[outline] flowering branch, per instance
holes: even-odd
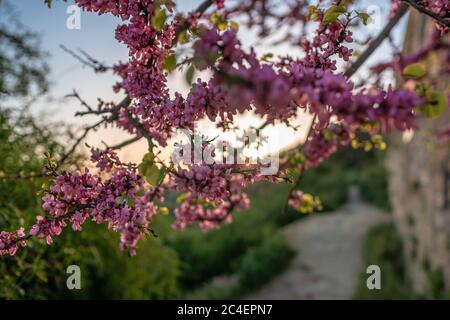
[[[134,254],[139,239],[148,231],[153,217],[161,210],[154,202],[163,200],[162,191],[169,190],[180,192],[175,211],[175,229],[197,224],[204,230],[216,228],[222,223],[231,223],[232,211],[247,208],[250,202],[244,190],[248,186],[261,180],[278,181],[292,181],[288,169],[301,172],[289,194],[288,204],[305,213],[321,207],[316,198],[297,190],[305,170],[318,165],[336,151],[339,146],[355,142],[358,132],[364,132],[374,144],[379,143],[380,134],[395,129],[400,131],[417,129],[422,110],[431,104],[429,96],[411,86],[396,89],[382,87],[377,82],[365,88],[348,80],[361,66],[389,34],[407,10],[407,5],[403,2],[393,18],[357,61],[344,73],[337,72],[337,62],[348,62],[352,55],[353,30],[359,21],[367,23],[367,13],[349,11],[342,1],[326,9],[311,5],[306,13],[302,5],[289,7],[285,14],[270,14],[269,0],[248,0],[230,11],[225,8],[224,0],[207,0],[188,15],[175,14],[173,1],[143,1],[75,0],[84,10],[101,14],[112,14],[124,22],[116,28],[116,39],[126,45],[129,51],[129,62],[116,64],[112,69],[121,79],[114,87],[115,92],[124,92],[127,96],[118,104],[100,102],[97,108],[90,107],[78,95],[74,95],[86,109],[76,115],[98,115],[103,119],[88,128],[69,151],[70,154],[90,131],[103,124],[112,124],[135,136],[105,150],[92,149],[91,160],[99,172],[57,172],[57,166],[49,167],[56,180],[44,197],[44,209],[53,218],[63,217],[79,204],[90,205],[66,218],[76,231],[87,218],[98,223],[107,222],[109,227],[121,234],[121,248]],[[301,111],[313,114],[313,122],[302,146],[286,152],[277,173],[265,176],[261,166],[235,163],[209,163],[203,157],[197,163],[194,156],[177,163],[165,164],[153,151],[158,147],[166,147],[176,129],[186,129],[191,143],[198,138],[192,133],[199,120],[207,119],[228,131],[236,116],[249,111],[266,120],[258,129],[277,122],[289,124]],[[273,60],[257,57],[254,49],[246,49],[238,38],[237,23],[228,18],[241,14],[251,19],[255,12],[264,18],[276,16],[276,20],[291,25],[316,21],[318,26],[312,39],[305,37],[294,43],[302,48],[305,54],[302,58],[289,56]],[[143,138],[147,140],[149,148],[140,165],[122,163],[114,151]],[[51,242],[52,237],[59,235],[66,222],[40,217],[30,232]],[[186,66],[186,79],[192,84],[188,94],[171,93],[167,85],[167,75]],[[3,254],[14,254],[11,243],[22,231],[1,233],[0,246]],[[179,57],[176,50],[179,45],[190,46],[189,57]],[[195,71],[209,71],[210,79],[194,79]],[[80,58],[96,66],[98,61],[82,52]],[[201,141],[201,153],[211,147],[213,140]],[[203,15],[213,5],[218,9],[211,15]],[[254,23],[267,31],[266,21]]]
[[[450,20],[446,19],[445,19],[440,15],[430,10],[429,10],[423,6],[418,4],[417,1],[413,0],[402,0],[420,12],[426,15],[427,15],[448,28],[450,28]]]

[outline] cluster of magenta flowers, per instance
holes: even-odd
[[[69,173],[64,172],[55,178],[55,183],[43,197],[43,209],[49,214],[45,216],[37,216],[36,223],[29,229],[29,235],[45,239],[48,244],[52,244],[54,236],[59,236],[64,228],[70,225],[74,231],[81,231],[83,223],[88,219],[99,224],[106,222],[109,228],[121,234],[121,249],[127,249],[133,256],[138,241],[147,231],[151,219],[157,212],[157,208],[154,204],[155,200],[163,200],[158,189],[144,189],[144,182],[137,172],[136,166],[132,164],[124,164],[119,162],[116,154],[109,149],[105,151],[93,150],[91,159],[99,169],[99,174],[93,174],[87,169],[82,172]],[[14,254],[18,245],[25,246],[28,239],[23,230],[19,229],[15,234],[2,234],[0,244],[2,253]],[[103,173],[108,173],[109,177],[105,179],[100,178]]]
[[[325,9],[315,8],[317,27],[314,37],[292,40],[305,54],[300,58],[284,57],[276,61],[260,58],[254,49],[245,49],[238,37],[236,28],[225,23],[228,16],[247,16],[246,26],[259,25],[261,37],[266,34],[266,17],[282,22],[307,24],[307,10],[291,4],[284,13],[269,13],[268,0],[244,0],[239,6],[229,8],[224,0],[205,1],[199,9],[184,16],[174,11],[175,3],[171,0],[75,0],[82,9],[99,14],[111,14],[124,22],[116,28],[115,38],[129,49],[129,60],[114,66],[113,70],[121,78],[113,90],[127,94],[126,103],[99,103],[99,113],[109,122],[138,137],[143,137],[149,141],[150,148],[166,146],[175,129],[193,130],[197,122],[205,118],[217,123],[233,122],[237,115],[250,111],[272,124],[283,122],[289,124],[302,110],[312,114],[314,122],[305,143],[300,151],[304,159],[293,165],[296,170],[318,165],[337,150],[338,146],[349,143],[361,126],[369,124],[380,131],[417,129],[417,108],[424,103],[423,98],[410,89],[383,88],[378,85],[356,86],[345,74],[337,72],[337,60],[348,62],[354,53],[349,44],[354,43],[351,27],[355,21],[347,15],[324,23]],[[231,223],[233,211],[246,208],[251,204],[244,190],[247,186],[264,179],[276,182],[286,178],[287,163],[281,163],[279,174],[267,177],[262,176],[257,168],[242,168],[242,165],[201,163],[165,166],[162,162],[151,170],[166,169],[157,185],[148,186],[145,178],[139,174],[138,164],[122,163],[116,153],[109,149],[92,151],[91,161],[99,172],[93,173],[87,169],[76,173],[64,172],[56,173],[54,184],[43,197],[45,216],[38,216],[36,222],[27,233],[23,228],[13,232],[0,232],[0,255],[14,255],[19,246],[24,246],[31,236],[45,239],[48,244],[68,225],[78,232],[86,220],[104,224],[121,235],[120,248],[135,255],[138,242],[149,230],[152,218],[159,213],[157,202],[163,202],[163,191],[170,190],[181,192],[179,207],[174,210],[176,229],[198,224],[203,230],[215,229],[222,223]],[[201,71],[207,69],[210,79],[195,79],[187,95],[176,92],[172,95],[167,85],[168,72],[188,66]],[[317,207],[316,200],[298,191],[290,192],[289,204],[295,207]],[[443,16],[448,15],[449,1],[420,1],[425,7]],[[182,61],[177,61],[174,49],[181,43],[189,44],[192,54]],[[212,6],[223,20],[218,26],[205,11]],[[257,13],[262,19],[254,19]]]

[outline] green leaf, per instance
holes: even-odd
[[[312,5],[310,5],[308,9],[308,13],[306,19],[308,20],[306,21],[314,20],[312,21],[317,21],[318,17],[318,12],[316,6]]]
[[[420,111],[427,117],[432,118],[430,117],[435,117],[440,115],[445,111],[448,106],[448,103],[446,95],[440,92],[434,91],[431,92],[426,95],[427,102],[424,106],[420,107]]]
[[[189,41],[189,37],[187,32],[186,30],[182,30],[182,31],[178,33],[177,38],[177,42],[180,44],[184,44],[188,42]]]
[[[324,133],[324,137],[326,141],[332,141],[334,136],[333,132],[330,130],[325,130]]]
[[[246,83],[244,78],[238,75],[233,75],[229,74],[231,75],[227,75],[225,79],[225,84],[228,85],[232,86],[235,85],[242,85]]]
[[[345,13],[346,11],[345,7],[341,6],[334,5],[325,11],[322,21],[323,24],[326,25],[337,20],[341,14]]]
[[[187,193],[184,193],[180,194],[178,197],[177,195],[176,202],[176,203],[180,203],[186,200],[187,198]]]
[[[426,68],[424,64],[422,63],[415,63],[409,65],[404,68],[403,73],[404,76],[416,79],[423,77],[426,73]]]
[[[231,21],[230,24],[230,28],[236,31],[239,31],[239,23],[236,21]]]
[[[168,17],[166,11],[163,9],[159,9],[158,11],[157,9],[152,19],[152,24],[154,28],[158,31],[161,31],[163,28]]]
[[[228,23],[222,16],[219,12],[216,12],[211,15],[211,22],[215,25],[218,30],[223,31],[227,29],[228,27]]]
[[[160,214],[164,215],[168,215],[169,213],[169,209],[166,207],[160,207],[158,210]]]
[[[358,12],[357,14],[358,18],[362,21],[364,25],[368,25],[369,22],[370,24],[371,19],[370,15],[364,12]]]
[[[192,84],[195,72],[195,68],[194,65],[191,65],[187,70],[185,75],[185,79],[188,85],[190,85]]]
[[[159,185],[163,180],[168,170],[165,168],[160,169],[156,164],[154,160],[155,160],[154,154],[150,152],[145,155],[142,162],[138,168],[140,175],[142,175],[151,186],[155,187]]]
[[[175,54],[170,54],[172,55],[167,56],[164,62],[163,68],[169,72],[171,72],[176,69],[177,65],[176,56]]]
[[[44,0],[44,3],[48,6],[46,7],[51,8],[52,2],[52,0]],[[62,1],[67,2],[67,0],[64,0]],[[0,2],[1,4],[1,0]]]
[[[285,173],[286,176],[292,183],[297,180],[297,179],[299,175],[297,170],[293,168],[288,168]]]
[[[352,56],[357,57],[359,57],[361,54],[361,52],[357,50],[355,50],[352,52]]]
[[[262,61],[267,61],[267,62],[271,60],[273,57],[274,56],[273,53],[268,53],[264,54],[261,58]]]

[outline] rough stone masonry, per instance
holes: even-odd
[[[450,152],[448,147],[440,147],[433,143],[432,132],[439,128],[449,127],[450,114],[447,110],[445,115],[436,119],[428,119],[420,122],[421,131],[409,136],[394,135],[390,138],[387,159],[387,166],[390,172],[389,179],[389,185],[395,223],[404,243],[404,250],[407,272],[415,291],[421,293],[442,292],[450,288]],[[413,51],[424,43],[431,31],[432,22],[423,15],[411,11],[405,38],[404,52],[408,53]],[[436,56],[428,59],[429,72],[435,72],[440,62]],[[443,90],[449,90],[449,80],[448,76],[437,84]]]

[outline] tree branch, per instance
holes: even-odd
[[[82,56],[69,49],[63,45],[59,45],[61,49],[69,54],[81,63],[91,68],[97,73],[103,73],[113,68],[108,66],[104,64],[95,59],[84,51],[85,50],[79,49],[78,50]]]
[[[406,3],[418,11],[434,19],[440,23],[446,26],[446,27],[450,27],[450,21],[443,18],[439,15],[436,13],[425,8],[417,3],[416,1],[412,0],[401,0]]]
[[[65,162],[75,151],[78,146],[86,137],[91,130],[94,130],[103,123],[106,122],[106,119],[103,119],[90,126],[85,128],[83,133],[75,142],[69,150],[68,152],[64,154],[58,163],[56,169],[60,167],[61,167],[61,165],[65,163]]]
[[[140,140],[142,138],[140,137],[134,137],[120,143],[110,147],[110,148],[114,150],[118,150],[122,148]]]
[[[148,143],[149,151],[152,151],[154,147],[153,139],[144,126],[140,121],[131,114],[129,110],[126,110],[125,112],[128,120],[135,128],[137,131],[139,133],[144,137],[147,139]]]
[[[377,38],[372,41],[367,48],[359,57],[350,67],[345,73],[345,77],[349,78],[355,74],[356,72],[366,61],[389,35],[393,29],[408,10],[408,6],[406,3],[402,3],[400,7],[395,15],[384,28],[377,37]]]

